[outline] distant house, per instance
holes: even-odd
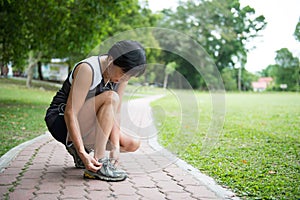
[[[44,79],[47,80],[62,82],[63,81],[67,78],[68,74],[68,69],[69,67],[67,63],[66,64],[67,59],[51,59],[51,62],[49,63],[42,64],[42,71]],[[36,67],[34,73],[34,78],[38,78],[38,74],[37,69]]]
[[[256,82],[252,82],[252,87],[254,92],[261,92],[266,90],[268,86],[270,86],[273,82],[273,78],[269,77],[262,77]]]

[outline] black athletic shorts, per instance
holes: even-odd
[[[48,128],[53,137],[58,141],[65,145],[66,145],[66,141],[68,132],[64,118],[64,115],[58,115],[55,120],[53,124],[49,127]]]

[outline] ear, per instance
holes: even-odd
[[[108,62],[106,63],[112,63],[113,62],[113,58],[110,54],[107,59]]]

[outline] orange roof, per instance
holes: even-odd
[[[271,77],[263,77],[259,78],[258,82],[265,82],[269,83],[273,81],[273,78]]]

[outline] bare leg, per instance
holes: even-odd
[[[84,105],[79,114],[79,122],[84,144],[94,149],[94,157],[98,160],[105,156],[105,150],[109,150],[111,149],[108,141],[113,125],[115,123],[115,117],[116,111],[119,101],[118,94],[112,91],[108,91],[101,94],[86,101]],[[132,152],[138,149],[140,145],[140,141],[131,137],[121,131],[120,136],[120,148],[121,152]]]
[[[136,139],[123,132],[120,132],[120,151],[121,153],[132,152],[136,151],[140,146],[141,143],[139,139]],[[109,151],[112,149],[110,141],[109,140],[106,146],[106,150],[110,150]]]
[[[97,132],[95,139],[95,148],[94,157],[98,160],[104,157],[105,155],[106,145],[114,124],[115,122],[115,117],[117,108],[119,101],[119,99],[116,93],[112,93],[102,105],[98,110],[97,115],[97,120],[99,125],[96,130]]]
[[[120,137],[120,148],[121,152],[133,152],[137,150],[140,146],[140,140],[136,139],[133,138],[126,134],[121,132]]]
[[[117,107],[119,102],[119,98],[117,93],[112,91],[108,91],[88,100],[84,105],[79,114],[79,121],[81,132],[84,142],[84,144],[93,145],[95,150],[94,155],[95,159],[99,160],[105,156],[105,151],[107,142],[111,132],[113,125],[115,122],[115,116]]]

